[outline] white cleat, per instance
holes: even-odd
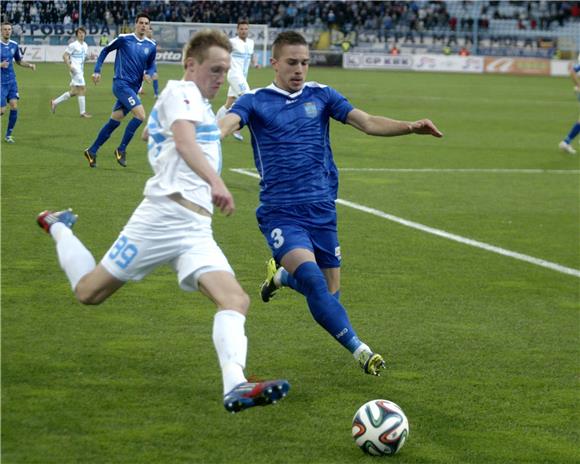
[[[559,143],[559,149],[570,154],[575,154],[577,153],[575,149],[569,144],[564,141],[563,141]]]
[[[240,142],[244,140],[244,139],[243,135],[239,132],[235,132],[234,131],[233,136],[236,140],[240,141]]]
[[[51,99],[50,101],[51,111],[52,114],[55,114],[56,108],[57,105],[55,104],[54,100]]]

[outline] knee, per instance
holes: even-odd
[[[81,304],[86,305],[98,305],[102,303],[104,299],[99,293],[88,288],[84,286],[79,283],[75,289],[75,294],[76,298]]]

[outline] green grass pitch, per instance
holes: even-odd
[[[396,402],[406,411],[411,427],[410,438],[394,463],[573,463],[579,460],[579,277],[446,239],[344,206],[338,206],[343,262],[342,300],[360,337],[385,356],[389,369],[380,379],[363,375],[350,355],[313,322],[303,298],[287,289],[268,305],[259,302],[257,291],[269,253],[255,223],[257,180],[230,170],[253,167],[248,129],[245,142],[224,141],[224,177],[236,199],[237,211],[231,218],[215,215],[215,234],[253,302],[246,326],[249,344],[247,375],[288,378],[293,386],[287,399],[278,405],[229,415],[221,403],[221,377],[211,339],[212,305],[199,295],[181,292],[171,271],[163,267],[140,283],[130,283],[100,307],[84,307],[76,302],[57,260],[53,241],[35,225],[35,215],[42,210],[72,207],[80,216],[74,231],[100,260],[138,203],[150,172],[144,143],[136,139],[128,147],[128,168],[121,169],[112,158],[127,121],[100,150],[97,169],[89,169],[82,154],[109,116],[113,101],[110,85],[112,68],[107,66],[100,86],[88,85],[87,109],[95,118],[79,119],[76,99],[62,104],[52,116],[48,101],[68,88],[68,77],[63,64],[40,64],[35,73],[17,67],[21,98],[14,145],[2,144],[2,463],[359,463],[375,461],[356,448],[351,437],[351,418],[358,407],[370,399],[383,398]],[[374,138],[334,122],[331,131],[336,161],[342,171],[340,198],[420,224],[573,269],[580,269],[579,156],[564,155],[556,147],[579,115],[569,79],[556,78],[408,73],[312,69],[308,78],[333,85],[364,111],[400,119],[431,118],[446,135],[442,140],[426,137]],[[263,86],[271,82],[271,69],[250,70],[250,85]],[[159,69],[162,87],[169,78],[181,79],[181,68],[162,64]],[[154,103],[150,85],[143,100],[148,112]],[[223,88],[214,104],[215,110],[226,99]]]

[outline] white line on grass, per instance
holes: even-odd
[[[450,233],[415,222],[404,219],[381,211],[376,209],[367,207],[347,200],[337,199],[336,202],[342,205],[398,223],[405,226],[471,246],[523,261],[556,271],[565,274],[580,277],[580,270],[563,266],[555,263],[523,254],[515,252],[499,247]],[[231,171],[259,179],[260,177],[257,173],[246,169],[231,169]]]
[[[554,170],[532,169],[503,169],[487,168],[475,169],[431,168],[421,168],[417,169],[409,168],[340,168],[340,172],[346,171],[357,172],[407,172],[411,173],[415,172],[420,173],[489,173],[526,174],[579,174],[580,170]]]

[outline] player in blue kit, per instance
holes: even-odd
[[[580,132],[580,117],[572,127],[569,132],[565,139],[560,142],[559,145],[560,150],[570,154],[576,154],[576,150],[573,148],[572,143],[575,138]],[[573,81],[574,85],[574,90],[577,98],[580,103],[580,55],[579,53],[577,62],[571,66],[570,71],[570,75]]]
[[[127,125],[120,145],[116,148],[114,153],[117,161],[121,166],[126,167],[126,148],[146,116],[145,110],[138,96],[138,92],[144,77],[149,82],[155,69],[156,43],[146,37],[150,24],[150,18],[145,14],[141,13],[137,15],[134,34],[121,34],[102,50],[96,62],[92,78],[96,85],[101,79],[101,69],[107,55],[116,49],[116,54],[114,66],[113,92],[117,100],[114,106],[110,119],[101,129],[96,139],[90,147],[83,152],[91,168],[96,167],[97,151],[110,137],[114,130],[118,128],[122,120],[130,111],[133,115],[133,119]]]
[[[15,143],[12,133],[16,123],[18,114],[18,107],[17,103],[19,98],[18,87],[13,64],[14,62],[23,67],[32,69],[34,71],[36,68],[35,64],[24,61],[20,51],[18,43],[10,39],[12,31],[12,25],[6,22],[1,25],[0,56],[0,115],[4,114],[8,104],[10,108],[7,127],[4,139],[6,143]]]
[[[343,346],[349,350],[366,374],[377,375],[386,366],[382,357],[359,339],[349,320],[346,310],[339,301],[341,253],[338,240],[335,201],[337,195],[338,173],[333,159],[329,137],[329,118],[351,125],[368,135],[391,136],[413,134],[424,134],[441,137],[441,133],[429,119],[412,122],[399,121],[379,116],[374,116],[354,107],[335,89],[318,83],[305,81],[309,64],[309,51],[305,39],[294,31],[285,31],[274,40],[271,63],[275,73],[274,82],[266,88],[256,89],[241,96],[219,124],[223,137],[248,124],[251,133],[255,164],[261,177],[260,186],[260,205],[257,210],[258,224],[273,254],[269,276],[262,289],[262,299],[267,302],[280,286],[290,286],[304,295],[314,319]],[[277,263],[283,266],[277,270]]]

